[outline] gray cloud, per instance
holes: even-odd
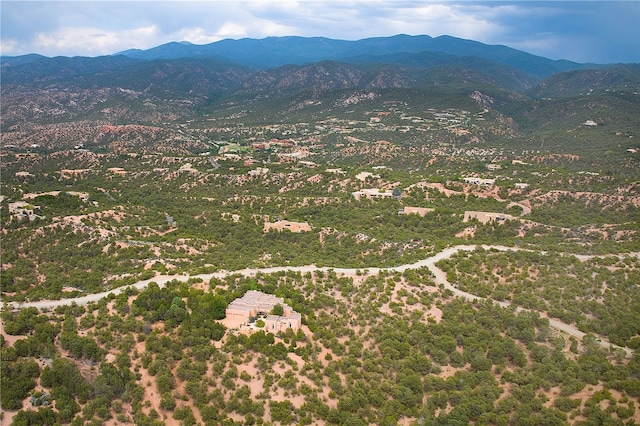
[[[370,37],[404,34],[450,35],[491,44],[502,44],[554,59],[567,59],[582,62],[640,62],[640,1],[607,2],[591,1],[470,1],[458,0],[443,2],[396,0],[327,0],[323,1],[301,0],[181,1],[3,1],[1,5],[1,47],[3,55],[38,53],[46,55],[93,55],[108,54],[131,48],[148,48],[172,41],[189,41],[200,45],[226,38],[258,38],[287,35],[316,36],[353,40]]]

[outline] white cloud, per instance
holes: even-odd
[[[13,39],[4,39],[4,38],[0,40],[0,54],[3,55],[10,55],[12,51],[13,52],[15,51],[17,44],[17,42]]]
[[[90,27],[63,27],[53,32],[36,34],[31,44],[36,51],[46,54],[65,55],[105,55],[130,48],[136,45],[153,46],[158,39],[158,28],[155,25],[121,31],[107,31],[103,29]]]
[[[214,34],[210,33],[202,27],[195,27],[193,28],[185,28],[178,31],[173,34],[173,41],[188,41],[194,44],[206,44],[221,40],[227,36],[218,33]]]
[[[442,4],[430,4],[419,7],[413,7],[405,10],[398,16],[400,24],[409,24],[414,34],[428,34],[433,36],[444,35],[454,35],[458,37],[478,40],[489,37],[495,33],[498,29],[499,25],[484,18],[482,13],[477,13],[486,11],[475,8],[463,7],[458,5]]]
[[[245,26],[232,22],[226,22],[217,30],[217,34],[220,39],[225,38],[240,38],[247,37],[248,35],[247,31]]]
[[[259,38],[263,37],[272,36],[285,36],[296,35],[301,34],[296,29],[290,26],[280,24],[276,22],[268,21],[261,21],[254,24],[252,30]]]

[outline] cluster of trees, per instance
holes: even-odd
[[[393,424],[410,419],[427,424],[565,424],[584,420],[585,424],[635,424],[640,393],[640,357],[602,350],[591,333],[581,342],[556,336],[540,315],[501,308],[489,302],[467,303],[436,287],[427,270],[365,277],[365,268],[410,263],[462,240],[454,236],[469,226],[476,226],[472,241],[578,253],[640,250],[636,236],[639,213],[622,202],[606,208],[585,197],[566,197],[536,208],[529,218],[542,222],[522,235],[519,221],[498,225],[461,222],[464,210],[508,211],[506,205],[493,199],[414,189],[400,199],[355,202],[350,191],[392,183],[396,189],[424,180],[447,183],[450,189],[464,189],[457,181],[466,173],[486,174],[484,154],[459,155],[459,145],[477,135],[495,140],[497,128],[478,122],[473,134],[462,139],[442,127],[405,133],[380,128],[366,136],[392,142],[383,160],[373,144],[351,142],[339,133],[323,135],[324,150],[315,147],[310,160],[346,169],[347,177],[287,164],[268,164],[272,172],[258,180],[246,176],[250,167],[229,160],[214,164],[207,157],[55,154],[12,158],[0,186],[7,199],[0,204],[4,247],[0,288],[5,300],[57,298],[95,292],[153,277],[155,273],[196,273],[275,265],[351,266],[363,269],[355,279],[330,272],[259,274],[251,279],[238,276],[202,282],[151,284],[143,291],[128,291],[85,307],[66,306],[44,314],[34,309],[1,311],[6,333],[24,337],[0,348],[0,395],[3,409],[19,410],[13,424],[101,424],[107,421],[161,426],[170,417],[188,426],[201,419],[204,424]],[[634,349],[640,348],[639,265],[636,258],[577,259],[529,252],[499,253],[480,251],[441,262],[451,281],[473,294],[540,311]],[[620,169],[599,178],[574,173],[590,163],[559,158],[553,165],[537,163],[504,171],[502,197],[510,196],[505,187],[521,177],[544,191],[575,185],[581,189],[616,194],[622,186],[637,192],[637,170],[631,161],[620,162]],[[247,336],[221,325],[227,304],[250,288],[275,294],[303,315],[305,330],[272,335],[261,330]],[[68,195],[36,197],[46,220],[10,222],[7,204],[27,192],[45,192],[62,185],[65,189],[90,193],[89,203]],[[262,233],[265,217],[309,222],[315,228],[309,233]],[[213,140],[235,138],[245,151],[252,128],[227,123],[207,135]],[[528,146],[506,139],[488,152],[529,160]],[[353,179],[364,163],[392,166],[379,172],[383,178],[360,183]],[[59,168],[91,168],[89,177],[58,181]],[[435,211],[424,217],[397,214],[402,205],[433,207]],[[54,217],[109,211],[114,213],[83,218],[78,225],[54,221]],[[605,226],[612,235],[619,230],[624,242],[598,236],[588,228]],[[287,130],[302,138],[316,127],[311,124]],[[109,167],[125,167],[124,177],[101,172]],[[358,121],[368,107],[358,104],[350,114]],[[14,174],[27,169],[36,176],[19,181]],[[177,171],[186,161],[201,174]],[[264,137],[282,137],[278,131],[268,130]],[[393,92],[414,101],[415,93]],[[388,121],[401,125],[399,116]],[[535,140],[549,142],[550,135]],[[33,408],[23,403],[31,397]]]
[[[467,225],[461,221],[464,210],[506,212],[508,204],[491,198],[461,195],[446,196],[435,190],[412,189],[400,199],[354,202],[350,191],[395,181],[395,188],[405,188],[421,180],[455,182],[465,173],[484,171],[485,163],[482,159],[446,160],[446,166],[426,175],[403,167],[380,170],[381,180],[340,182],[344,178],[315,169],[304,170],[287,164],[268,165],[272,172],[259,179],[247,178],[248,167],[234,165],[214,170],[208,158],[150,155],[136,161],[128,156],[114,154],[92,159],[103,167],[124,167],[129,174],[121,176],[91,170],[89,179],[79,178],[69,182],[59,196],[43,195],[35,199],[47,218],[43,223],[9,223],[10,215],[0,215],[9,232],[2,238],[8,248],[1,279],[3,295],[18,300],[62,297],[62,289],[69,286],[66,297],[102,290],[106,286],[121,286],[142,278],[149,278],[155,272],[204,272],[216,269],[237,269],[257,265],[288,264],[293,265],[310,264],[360,267],[398,265],[422,258],[433,249],[460,242],[457,236]],[[637,212],[626,207],[628,200],[607,208],[585,197],[568,197],[535,208],[529,218],[551,226],[542,226],[521,236],[521,223],[515,222],[499,226],[478,225],[473,239],[479,243],[496,243],[575,252],[609,252],[617,250],[638,250],[638,242],[631,236],[620,242],[597,236],[588,229],[589,225],[612,226],[626,236],[638,221]],[[46,192],[56,182],[50,178],[61,167],[86,168],[88,159],[72,156],[52,165],[44,159],[33,165],[37,177],[26,183],[15,181],[12,176],[2,184],[8,194],[18,195],[21,191]],[[271,232],[264,235],[262,228],[265,217],[307,221],[314,227],[313,232],[297,234]],[[557,172],[541,164],[524,166],[524,171],[539,171],[537,186],[552,189],[576,174],[563,169]],[[80,226],[59,222],[51,227],[55,216],[90,214],[111,210],[116,214],[82,219]],[[602,192],[613,193],[612,185],[627,185],[626,178],[609,175],[609,179],[588,177]],[[437,210],[425,217],[397,214],[404,205],[430,206]],[[176,171],[186,160],[203,173],[196,176]],[[72,190],[90,193],[88,203],[65,193]],[[351,176],[361,170],[348,163],[345,168]],[[227,218],[232,214],[240,215],[238,222]],[[166,215],[173,217],[176,227],[167,222]],[[586,184],[586,174],[574,178]],[[321,204],[314,203],[315,197],[324,199]],[[522,171],[513,169],[514,176]]]
[[[590,194],[577,197],[568,194],[564,195],[559,195],[556,201],[540,207],[533,210],[530,219],[537,222],[560,227],[573,228],[584,226],[611,224],[620,224],[631,221],[637,222],[640,218],[640,216],[631,204],[619,202],[616,203],[610,202],[603,204],[597,200],[598,195]]]
[[[518,306],[546,313],[567,323],[577,325],[582,331],[606,336],[612,343],[637,349],[640,344],[640,290],[636,284],[640,279],[640,263],[636,257],[594,257],[583,262],[572,256],[544,255],[531,251],[491,252],[479,250],[471,253],[460,253],[454,258],[438,263],[445,270],[450,281],[463,290],[482,297],[487,297],[497,300],[507,300]]]
[[[47,315],[30,308],[18,312],[2,311],[7,331],[28,335],[24,342],[2,347],[2,407],[22,408],[14,424],[98,424],[114,418],[123,423],[158,424],[170,417],[191,425],[199,415],[204,424],[232,423],[231,416],[241,416],[247,424],[266,422],[310,424],[320,420],[333,424],[394,424],[404,418],[419,419],[435,424],[565,424],[579,415],[590,421],[631,421],[636,415],[639,392],[640,360],[637,355],[630,359],[603,351],[592,336],[581,342],[568,342],[550,332],[548,321],[533,313],[516,313],[488,302],[470,304],[436,288],[426,269],[351,278],[330,272],[261,274],[248,279],[235,274],[206,283],[173,281],[162,287],[152,283],[143,291],[131,290],[87,307],[67,306]],[[274,335],[260,331],[248,335],[228,331],[216,321],[223,317],[228,303],[251,288],[282,296],[286,303],[302,314],[309,331]],[[488,269],[513,281],[527,268],[537,267],[539,279],[545,279],[547,271],[560,270],[580,275],[617,268],[633,274],[635,260],[608,258],[585,264],[569,257],[555,260],[539,255],[536,262],[521,257],[532,253],[498,253],[482,251],[448,261],[459,281],[465,281],[467,271]],[[585,401],[575,395],[596,386],[620,396],[615,398],[604,395],[610,408],[603,409],[595,393]],[[51,396],[51,405],[32,408],[22,407],[22,400],[43,391]],[[80,365],[93,365],[97,375],[90,382],[80,371]],[[426,313],[433,309],[441,310],[441,320],[430,318]],[[151,391],[161,396],[157,406],[148,399]],[[52,361],[41,369],[41,357],[52,357]],[[613,271],[606,279],[614,293]],[[258,393],[247,385],[251,382],[262,386]],[[105,362],[105,353],[115,354],[115,360]],[[292,403],[294,395],[305,401],[301,405]],[[217,349],[215,341],[225,338]],[[622,282],[620,288],[634,287]],[[38,376],[41,388],[35,389]]]

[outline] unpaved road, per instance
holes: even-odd
[[[71,304],[84,305],[95,302],[112,294],[117,295],[131,287],[141,290],[147,287],[150,282],[155,282],[161,287],[171,280],[186,281],[191,278],[199,278],[206,282],[213,278],[223,278],[230,275],[253,276],[259,273],[267,274],[288,271],[304,273],[319,271],[327,272],[332,271],[339,275],[354,276],[358,274],[377,275],[380,271],[397,272],[403,272],[407,270],[427,267],[434,276],[434,281],[457,296],[470,301],[486,299],[455,288],[446,278],[446,273],[436,266],[437,262],[449,258],[459,251],[472,251],[479,247],[501,251],[520,250],[516,248],[503,246],[496,246],[458,245],[444,250],[428,258],[415,263],[386,268],[342,268],[320,267],[313,265],[290,267],[251,268],[233,271],[219,271],[211,274],[189,275],[164,275],[137,282],[133,285],[118,288],[104,292],[69,299],[53,300],[44,300],[24,303],[8,302],[6,307],[13,308],[20,308],[35,307],[39,309],[50,309]],[[575,337],[580,341],[586,334],[573,326],[554,319],[548,318],[550,327]],[[618,346],[600,338],[598,342],[603,348],[623,349],[629,357],[634,352],[630,349]],[[497,304],[504,307],[510,306],[508,302],[491,300]],[[582,262],[595,256],[576,255]],[[522,307],[516,311],[526,311]],[[631,254],[640,257],[638,253]]]

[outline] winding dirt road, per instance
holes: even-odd
[[[480,247],[486,250],[511,251],[516,251],[521,249],[506,246],[468,245],[458,245],[444,250],[426,259],[421,260],[415,263],[386,268],[342,268],[320,267],[312,265],[289,267],[251,268],[233,271],[224,270],[209,274],[191,275],[165,275],[157,276],[151,279],[139,281],[133,285],[121,287],[104,292],[69,299],[53,300],[45,300],[19,303],[15,302],[7,302],[5,306],[12,309],[34,307],[41,309],[50,309],[71,304],[84,305],[97,301],[110,295],[117,295],[132,287],[141,290],[147,287],[150,282],[155,282],[161,287],[171,280],[186,281],[192,278],[199,278],[206,282],[213,278],[221,279],[231,275],[240,275],[246,277],[254,276],[259,273],[268,274],[287,271],[304,273],[319,271],[327,272],[332,271],[339,275],[354,276],[358,274],[375,275],[383,271],[390,272],[402,272],[413,269],[428,268],[434,277],[434,281],[457,296],[469,301],[479,301],[487,299],[461,290],[457,288],[447,281],[445,272],[436,266],[437,262],[448,258],[460,251],[472,251]],[[547,318],[551,327],[581,340],[586,334],[575,327],[552,318]],[[612,348],[624,350],[627,356],[631,356],[633,352],[631,349],[617,346],[599,337],[597,341],[602,347],[607,349]],[[503,307],[508,307],[511,303],[490,299],[495,303]],[[582,261],[595,257],[582,255],[576,257]],[[516,312],[527,311],[523,308],[517,307]],[[640,256],[640,254],[634,253],[630,255]]]

